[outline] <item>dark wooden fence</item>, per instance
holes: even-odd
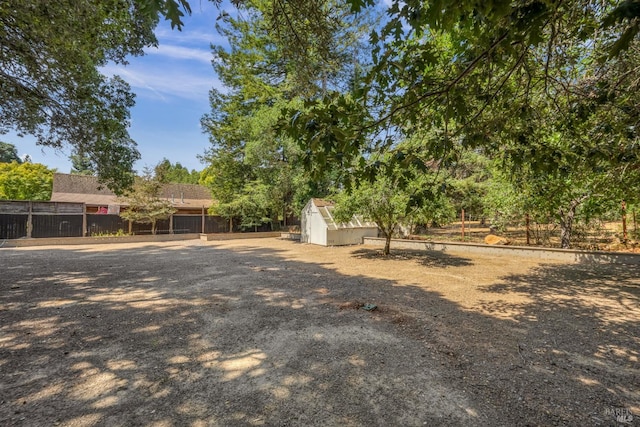
[[[128,221],[125,220],[118,215],[98,214],[86,214],[87,221],[87,235],[92,236],[99,235],[116,234],[120,232],[123,234],[128,232]]]
[[[32,215],[32,226],[31,237],[38,238],[63,237],[77,237],[83,235],[83,215],[62,215],[51,214],[47,215]]]
[[[151,234],[151,224],[134,223],[130,224],[118,215],[102,214],[87,214],[84,204],[79,203],[13,201],[0,201],[0,239],[16,239],[28,237],[38,238],[53,237],[73,237],[127,234]],[[213,233],[271,231],[275,228],[270,222],[254,228],[244,230],[239,227],[239,221],[233,221],[233,227],[230,231],[230,222],[226,219],[218,216],[204,215],[173,215],[170,219],[158,221],[156,225],[156,233],[162,234]],[[287,225],[295,222],[296,218],[287,218]]]
[[[0,201],[0,239],[15,239],[27,237],[71,237],[83,235],[84,205],[79,203],[38,202],[33,201]]]

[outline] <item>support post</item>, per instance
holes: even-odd
[[[628,238],[627,232],[626,215],[626,203],[623,199],[621,206],[622,210],[622,218],[623,238],[623,243],[627,244]]]
[[[530,245],[530,215],[527,213],[525,217],[526,227],[526,244],[527,246]]]
[[[466,240],[465,239],[465,213],[464,209],[462,209],[461,214],[461,219],[462,227],[461,225],[462,241]]]
[[[32,237],[33,223],[32,219],[33,217],[33,202],[29,200],[28,205],[28,210],[27,231],[27,238],[31,238]]]
[[[83,209],[82,228],[82,237],[86,237],[87,235],[87,214],[86,205],[87,204],[83,203]]]
[[[203,204],[202,209],[201,226],[201,234],[205,234],[205,208]]]

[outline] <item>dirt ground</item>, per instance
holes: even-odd
[[[411,426],[640,425],[640,273],[637,266],[557,264],[519,258],[400,251],[384,259],[374,246],[327,248],[274,239],[215,242],[193,241],[141,244],[0,249],[0,426]],[[365,311],[363,304],[376,304],[377,310]]]

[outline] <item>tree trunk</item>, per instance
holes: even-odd
[[[155,221],[153,221],[151,222],[152,230],[151,228],[152,235],[156,235],[156,225]]]
[[[390,243],[392,236],[391,232],[387,234],[385,234],[385,246],[383,251],[383,255],[387,257],[390,253]]]
[[[286,231],[287,223],[287,208],[286,203],[287,202],[283,203],[283,227]]]
[[[570,248],[572,229],[573,221],[575,214],[575,209],[570,209],[565,215],[561,210],[560,217],[560,222],[561,232],[560,234],[561,248]]]
[[[574,220],[576,211],[578,206],[588,198],[587,194],[582,196],[575,199],[571,201],[568,208],[566,212],[561,209],[559,212],[561,232],[560,238],[561,242],[561,248],[565,249],[570,248],[573,225]]]
[[[393,235],[397,225],[398,224],[394,224],[388,227],[380,227],[380,225],[379,226],[385,236],[385,246],[383,252],[383,256],[388,256],[390,253],[390,243]],[[385,222],[381,221],[375,221],[379,224],[382,224]]]

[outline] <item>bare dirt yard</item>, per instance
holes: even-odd
[[[637,266],[557,264],[519,258],[399,251],[385,259],[376,248],[364,246],[326,248],[273,239],[214,242],[188,241],[163,243],[0,249],[0,426],[409,426],[640,425],[640,273]],[[363,304],[376,304],[377,310],[365,311]]]

